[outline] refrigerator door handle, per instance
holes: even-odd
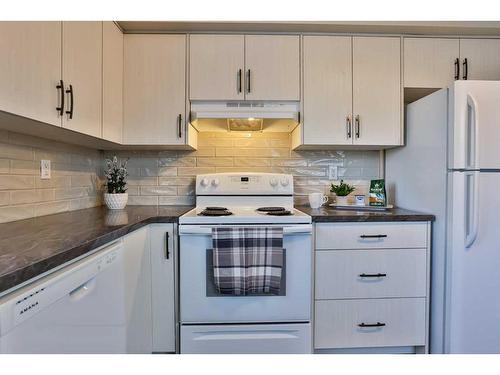
[[[467,96],[467,104],[468,110],[467,117],[467,141],[465,142],[466,152],[466,168],[470,169],[474,169],[478,163],[479,159],[478,136],[478,107],[477,102],[470,93]]]
[[[469,209],[467,213],[469,225],[465,232],[466,233],[465,240],[465,247],[470,248],[477,238],[479,226],[479,179],[480,175],[478,171],[467,174],[467,177],[472,177],[472,185],[467,185],[467,195],[466,199],[469,200]],[[472,194],[472,200],[471,197],[471,192]]]

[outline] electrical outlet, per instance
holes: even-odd
[[[338,178],[338,166],[329,166],[329,179],[332,180],[337,180]]]
[[[41,160],[40,169],[40,173],[41,179],[50,179],[51,177],[51,161],[49,160]]]

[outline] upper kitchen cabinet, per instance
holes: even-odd
[[[181,145],[185,143],[186,137],[185,131],[186,125],[185,111],[186,107],[186,35],[137,35],[129,34],[124,36],[124,119],[123,144],[154,145]]]
[[[460,48],[458,39],[436,38],[404,38],[403,52],[404,72],[404,87],[413,88],[439,88],[446,87],[451,84],[454,80],[459,79],[459,50]]]
[[[460,79],[479,80],[500,80],[500,39],[460,39],[460,49],[461,66]]]
[[[62,44],[63,50],[63,60],[62,75],[65,86],[66,102],[67,103],[62,125],[65,128],[96,137],[101,137],[102,131],[101,125],[102,89],[102,22],[63,22]]]
[[[351,123],[352,109],[352,38],[340,36],[303,36],[303,83],[304,97],[303,102],[304,110],[303,123],[304,143],[311,145],[337,145],[352,144],[352,127]]]
[[[102,75],[103,83],[102,138],[118,143],[122,143],[123,113],[123,35],[120,29],[112,22],[103,22],[103,54]]]
[[[245,88],[245,98],[248,100],[300,100],[300,45],[299,36],[286,35],[282,36],[276,35],[247,35],[245,38],[245,67],[246,71]]]
[[[299,36],[283,35],[190,35],[189,96],[190,100],[300,100],[300,43]]]
[[[243,84],[244,64],[244,35],[190,35],[190,50],[189,69],[190,75],[189,94],[190,100],[244,100]]]
[[[61,22],[0,22],[0,51],[1,55],[0,62],[0,110],[61,127],[60,109],[61,89],[57,89],[61,79],[61,62],[62,54],[61,37],[62,29]]]
[[[400,45],[402,40],[398,37],[353,37],[353,144],[365,146],[396,146],[402,144],[402,114],[401,109],[402,105],[401,84],[401,54]]]

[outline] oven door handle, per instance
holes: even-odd
[[[213,226],[184,225],[179,225],[179,235],[211,235]],[[294,234],[308,234],[312,233],[312,224],[301,224],[303,225],[289,226],[283,226],[283,235]],[[234,225],[237,226],[245,227],[249,227],[252,225]],[[260,225],[254,225],[257,227]]]

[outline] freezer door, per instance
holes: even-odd
[[[448,169],[500,169],[500,154],[497,149],[500,142],[500,81],[456,81],[450,93],[449,112],[449,156]]]
[[[449,213],[451,217],[447,251],[447,282],[445,316],[445,351],[452,353],[500,353],[500,270],[500,200],[497,187],[500,186],[500,173],[466,172],[453,172],[452,177],[452,201]]]

